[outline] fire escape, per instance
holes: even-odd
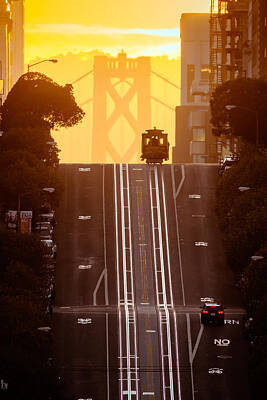
[[[211,0],[210,25],[210,93],[212,94],[216,87],[229,80],[245,77],[246,73],[244,62],[244,47],[247,42],[247,36],[248,0]],[[223,142],[229,152],[237,152],[237,144],[235,140],[231,140],[226,136],[217,142],[217,153],[222,154]]]

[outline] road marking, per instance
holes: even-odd
[[[154,396],[154,392],[143,392],[143,395],[146,396]]]
[[[123,303],[125,315],[125,328],[124,337],[126,348],[126,363],[127,367],[126,374],[127,378],[121,375],[122,379],[127,381],[127,390],[123,390],[123,385],[121,382],[121,400],[124,394],[134,394],[139,393],[138,365],[137,346],[136,319],[136,312],[134,308],[134,304],[133,271],[132,248],[131,223],[131,211],[129,179],[129,168],[127,164],[120,164],[120,189],[121,223],[122,258],[123,295]],[[127,232],[125,228],[125,223],[126,215],[128,216],[129,226]],[[126,253],[126,235],[129,243],[129,253]],[[123,351],[121,347],[120,352],[120,357],[123,357]],[[135,378],[130,377],[133,372],[135,374]],[[130,256],[128,261],[127,254]],[[121,320],[120,322],[120,331],[121,329]],[[125,178],[123,172],[125,170]],[[122,299],[119,297],[120,303]],[[136,383],[132,385],[132,381]],[[132,390],[133,386],[136,390]],[[130,272],[130,277],[127,276]],[[131,371],[132,368],[135,371]],[[134,360],[132,364],[132,359]]]
[[[78,219],[81,220],[90,220],[91,218],[91,216],[85,216],[81,215],[83,216],[78,216]]]
[[[107,258],[106,243],[106,223],[105,225],[106,220],[105,201],[105,165],[103,165],[103,185],[102,189],[103,193],[103,222],[104,250],[104,259],[105,273],[104,277],[105,291],[105,304],[108,305],[109,305],[108,286]],[[108,393],[108,397],[109,399],[109,395]]]
[[[91,168],[79,168],[79,172],[90,172],[91,170]]]
[[[210,297],[201,297],[200,300],[202,302],[214,302],[214,298]]]
[[[79,324],[83,324],[83,325],[87,324],[91,324],[92,323],[92,319],[90,318],[78,318],[77,323]]]
[[[64,309],[70,309],[72,307],[66,306],[62,306],[59,308]]]
[[[230,355],[218,355],[217,358],[224,359],[230,359],[233,357]]]
[[[151,303],[147,302],[142,302],[139,304],[144,305],[149,305]]]
[[[155,330],[146,330],[147,333],[155,333],[157,331]]]
[[[143,171],[143,169],[141,168],[134,168],[131,170],[139,171]]]
[[[202,247],[207,247],[208,246],[208,242],[195,242],[195,246],[197,247],[204,246]]]
[[[201,195],[197,194],[192,194],[188,196],[189,198],[194,199],[200,199],[201,197]]]
[[[223,372],[223,368],[219,368],[215,367],[217,368],[209,368],[208,373],[211,374],[215,374],[213,373],[218,374],[222,374]]]
[[[109,316],[107,312],[106,314],[106,350],[107,374],[107,396],[108,394],[107,400],[109,400],[110,396],[110,389],[109,378],[110,380],[109,373],[109,333],[108,320]]]
[[[77,399],[80,400],[92,400],[92,398],[88,398],[84,399],[82,398]]]
[[[239,320],[226,320],[225,319],[224,324],[239,325]]]
[[[230,340],[228,339],[214,339],[214,344],[218,346],[228,346],[230,344]]]
[[[128,395],[128,394],[132,395],[136,395],[138,393],[134,390],[131,390],[127,391],[129,390],[124,390],[123,393],[123,395]]]
[[[82,270],[91,269],[92,267],[92,265],[90,264],[88,265],[80,265],[79,264],[78,269]]]
[[[197,350],[198,349],[201,338],[204,328],[204,327],[205,326],[201,325],[198,335],[193,351],[192,356],[192,363],[194,359],[196,354]]]
[[[169,239],[168,232],[167,217],[166,206],[165,191],[164,176],[164,172],[165,171],[161,170],[161,177],[162,187],[163,207],[164,213],[165,229],[166,243],[167,257],[168,273],[169,277],[170,295],[171,299],[171,303],[173,306],[173,301],[172,284],[171,271],[170,264]]]
[[[176,192],[175,191],[175,186],[174,171],[174,167],[172,164],[171,168],[172,180],[173,196],[175,200],[178,196],[183,185],[185,178],[185,174],[184,165],[181,166],[182,174],[182,178],[180,182]]]
[[[105,270],[104,268],[98,280],[97,284],[93,293],[93,304],[96,305],[97,305],[96,300],[97,293],[100,286],[102,280],[107,272],[106,268]]]
[[[161,353],[162,375],[162,383],[164,399],[167,395],[170,400],[174,400],[174,390],[172,360],[172,346],[170,334],[170,317],[168,307],[168,302],[166,290],[166,285],[164,261],[163,250],[163,244],[161,220],[161,211],[159,193],[159,185],[157,167],[155,166],[149,170],[150,201],[152,225],[154,268],[156,285],[157,301],[157,306],[162,308],[159,314],[160,320],[160,341]],[[154,171],[156,205],[157,215],[153,212],[154,208],[152,192],[152,171]],[[157,248],[159,250],[159,262],[161,275],[158,277],[157,255],[156,253]],[[178,394],[180,400],[181,398],[179,372],[179,368],[177,368],[178,382]],[[159,293],[159,285],[158,280],[161,276],[161,281],[162,293]],[[156,231],[159,245],[158,248],[155,247]],[[166,369],[165,360],[167,357],[168,369]],[[165,339],[167,343],[164,348],[163,340]],[[155,219],[157,222],[157,230],[155,230]],[[176,357],[178,356],[177,349],[178,342],[176,345]],[[165,193],[163,189],[163,202]],[[177,357],[177,365],[179,366],[179,362]],[[158,297],[162,294],[162,298]],[[170,292],[172,289],[170,285]],[[175,332],[177,329],[175,325]],[[164,213],[164,219],[166,217]],[[167,247],[169,244],[167,241]],[[163,173],[162,175],[161,174],[163,180]],[[165,222],[166,225],[166,218]]]
[[[142,179],[138,179],[140,180],[136,180],[136,182],[144,182],[144,180]]]

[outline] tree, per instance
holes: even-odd
[[[263,300],[266,295],[267,277],[267,263],[266,259],[267,253],[267,247],[258,253],[265,257],[261,260],[253,261],[245,268],[244,272],[243,277],[240,282],[240,286],[245,302],[249,305],[249,309],[254,313],[256,309],[260,314],[264,314],[258,308],[261,304]],[[262,321],[259,317],[257,323],[257,324]],[[257,335],[264,334],[257,331]],[[265,333],[267,335],[267,325]],[[266,304],[267,297],[265,301]]]
[[[64,127],[71,127],[81,121],[84,116],[84,112],[76,103],[74,98],[72,85],[68,84],[61,86],[45,75],[37,72],[31,72],[21,76],[21,77],[13,87],[9,93],[1,109],[2,119],[1,126],[1,130],[5,132],[12,128],[18,128],[33,127],[53,129]]]
[[[13,262],[18,262],[23,264],[27,266],[27,268],[34,272],[38,278],[43,276],[45,260],[44,256],[45,254],[45,248],[37,235],[23,234],[16,234],[12,232],[2,229],[0,232],[0,280],[2,283],[7,269],[9,265]]]
[[[250,257],[261,247],[265,244],[263,243],[266,233],[266,225],[263,221],[267,219],[267,212],[264,201],[267,189],[267,160],[261,154],[249,151],[243,151],[240,161],[230,169],[223,174],[218,183],[216,194],[216,211],[220,226],[223,232],[226,251],[229,263],[236,272],[240,272],[249,262]],[[244,192],[240,192],[238,188],[242,186],[252,188]]]
[[[51,145],[53,139],[50,133],[50,130],[48,129],[36,127],[30,128],[29,127],[23,128],[12,128],[5,132],[0,139],[0,152],[11,150],[16,151],[22,150],[34,154],[39,160],[43,160],[46,165],[54,167],[58,166],[59,160],[58,155],[59,151],[55,144]]]
[[[210,103],[212,116],[211,121],[215,129],[213,133],[217,136],[224,134],[242,138],[244,142],[250,143],[255,145],[257,141],[257,118],[259,125],[259,144],[267,146],[267,82],[259,79],[236,79],[224,83],[216,88],[212,95]],[[226,104],[238,106],[230,111],[225,108]]]
[[[16,151],[11,150],[0,153],[0,201],[4,208],[17,209],[19,198],[24,207],[28,207],[32,210],[37,210],[42,202],[44,196],[43,187],[52,187],[56,189],[54,193],[49,196],[56,206],[62,192],[62,185],[57,175],[57,171],[52,167],[46,166],[44,162],[31,153],[22,150]]]

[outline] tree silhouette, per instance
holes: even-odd
[[[1,127],[2,131],[7,132],[10,128],[41,127],[50,129],[54,129],[62,127],[70,127],[75,125],[81,121],[84,116],[84,112],[77,104],[74,98],[72,85],[68,84],[61,86],[45,75],[37,72],[31,72],[21,76],[8,95],[1,109],[2,118]]]
[[[257,126],[257,117],[259,125],[259,144],[267,146],[267,82],[259,79],[236,79],[224,83],[216,88],[212,95],[210,103],[212,116],[211,121],[214,127],[213,133],[217,136],[224,134],[237,137],[242,137],[243,141],[252,144],[256,144]],[[237,107],[229,111],[224,107],[227,105],[233,105]]]

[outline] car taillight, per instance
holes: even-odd
[[[210,313],[206,310],[203,310],[202,312],[203,314],[207,314]]]
[[[224,314],[224,311],[220,310],[219,312],[218,310],[218,314]]]

